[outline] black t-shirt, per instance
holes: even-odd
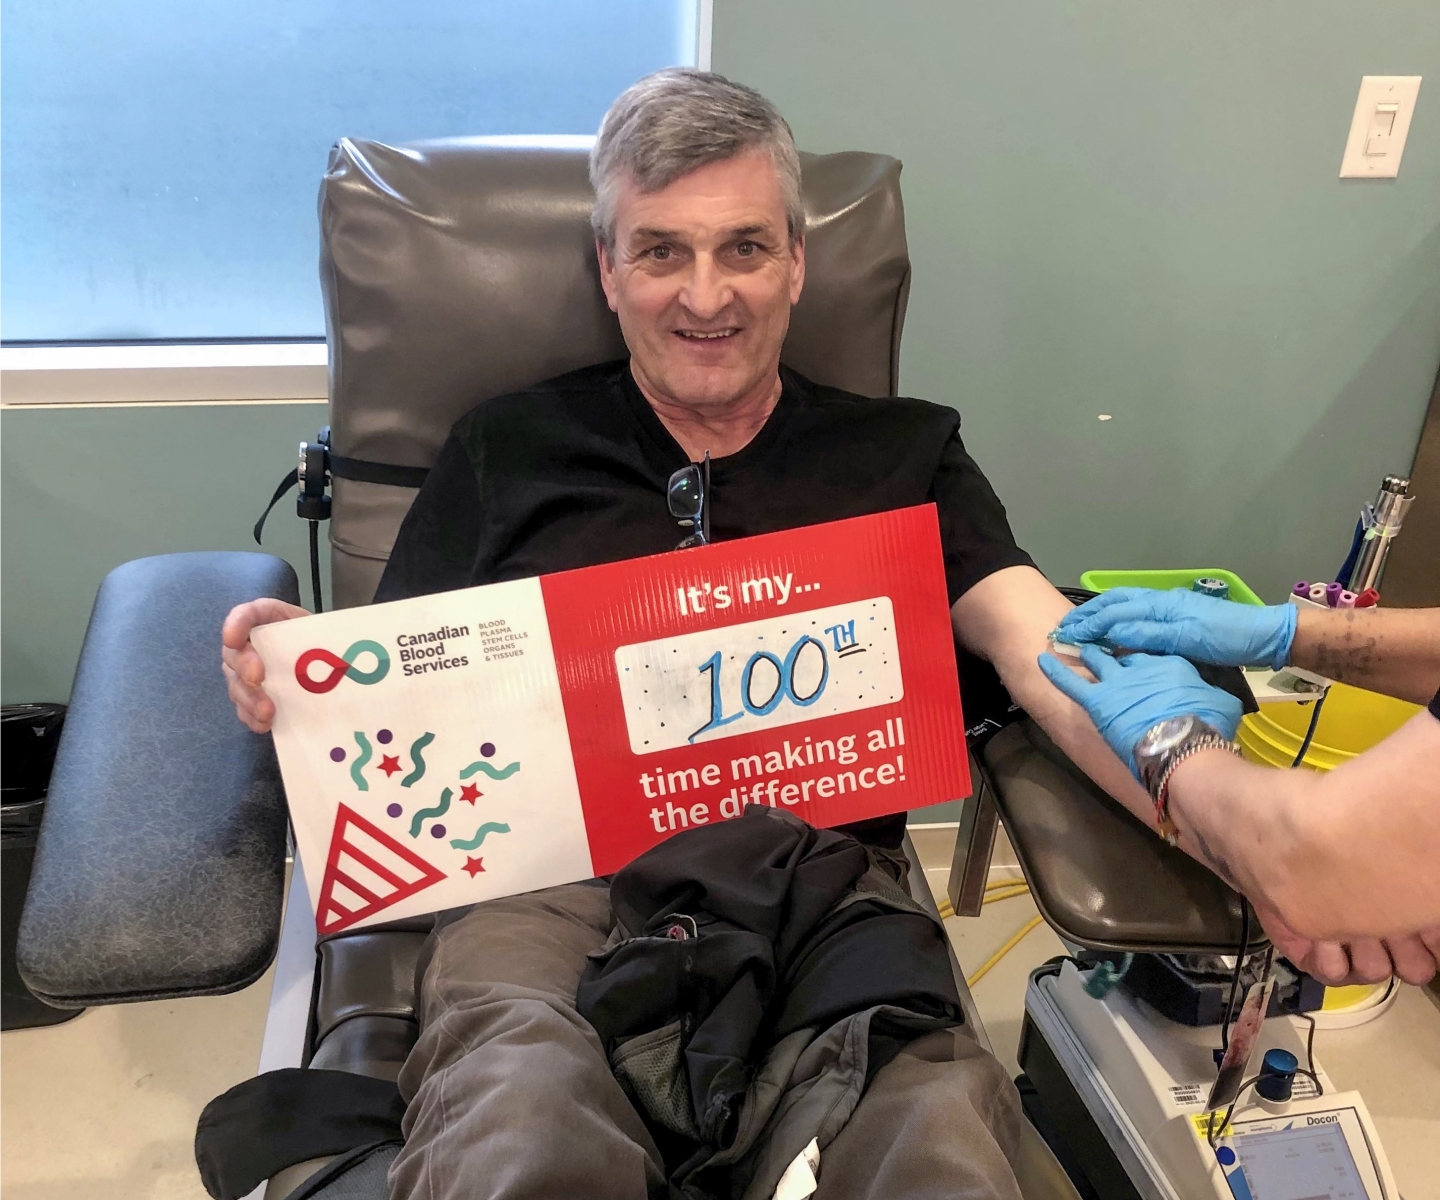
[[[456,423],[400,529],[374,601],[380,602],[667,552],[686,535],[667,511],[666,484],[690,460],[639,392],[626,359],[581,370],[480,404]],[[712,537],[725,540],[927,503],[937,504],[950,602],[995,570],[1033,562],[1015,543],[1002,505],[959,439],[959,414],[947,407],[907,398],[868,399],[813,383],[782,367],[782,393],[773,412],[755,438],[737,453],[712,461],[709,499]],[[904,814],[847,827],[873,843],[897,848],[904,832]]]

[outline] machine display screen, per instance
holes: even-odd
[[[1246,1134],[1229,1140],[1230,1155],[1219,1156],[1236,1200],[1366,1200],[1368,1194],[1347,1143],[1346,1133],[1338,1122]]]

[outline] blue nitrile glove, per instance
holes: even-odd
[[[1242,703],[1227,692],[1205,683],[1191,663],[1176,656],[1157,656],[1139,653],[1113,658],[1091,644],[1081,648],[1081,660],[1097,679],[1093,684],[1048,652],[1039,656],[1039,666],[1053,684],[1083,708],[1116,753],[1136,775],[1133,748],[1150,728],[1169,718],[1193,714],[1232,740],[1243,712]]]
[[[1262,607],[1213,598],[1185,590],[1165,591],[1126,587],[1110,590],[1068,612],[1058,625],[1070,642],[1085,643],[1107,639],[1112,645],[1154,654],[1179,655],[1193,660],[1236,666],[1265,664],[1278,671],[1288,664],[1299,611],[1291,604]]]

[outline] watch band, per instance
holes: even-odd
[[[1203,731],[1188,739],[1168,756],[1162,770],[1151,789],[1155,807],[1157,831],[1166,843],[1173,846],[1178,843],[1179,831],[1169,814],[1169,793],[1171,781],[1176,768],[1188,758],[1199,752],[1210,749],[1221,749],[1238,756],[1241,752],[1238,745],[1207,726]]]
[[[1223,749],[1239,754],[1238,747],[1219,731],[1194,714],[1180,714],[1163,720],[1148,729],[1136,745],[1134,755],[1139,780],[1149,793],[1155,805],[1156,823],[1160,836],[1173,846],[1178,839],[1178,831],[1168,813],[1168,796],[1170,780],[1175,768],[1188,757],[1203,749]]]

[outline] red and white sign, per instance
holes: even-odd
[[[612,872],[675,831],[734,818],[751,802],[787,807],[814,825],[830,826],[967,796],[970,786],[942,556],[934,507],[929,505],[650,557],[265,626],[254,633],[277,709],[275,737],[302,859],[308,864],[319,932],[332,932]]]

